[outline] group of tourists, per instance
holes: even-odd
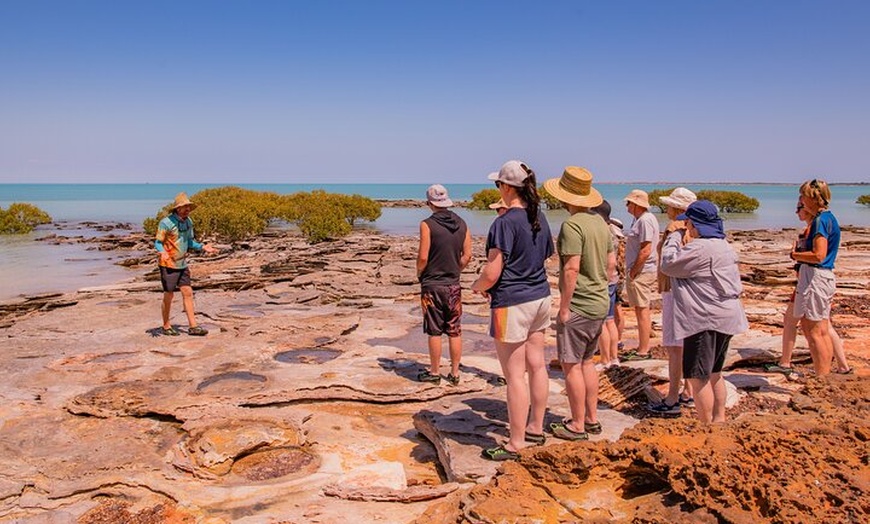
[[[489,329],[506,384],[509,438],[504,444],[483,450],[483,457],[496,461],[514,459],[521,448],[544,443],[546,434],[576,442],[603,431],[597,416],[599,370],[625,361],[650,359],[651,323],[650,304],[661,295],[663,344],[669,360],[669,390],[662,400],[649,406],[651,413],[677,416],[681,405],[694,405],[698,418],[705,423],[725,421],[726,388],[721,373],[731,338],[749,328],[740,299],[742,288],[736,254],[727,241],[718,207],[682,187],[659,199],[670,220],[661,235],[646,192],[635,188],[623,199],[633,222],[625,235],[620,222],[610,217],[611,206],[592,185],[593,175],[582,167],[568,166],[560,177],[544,181],[546,191],[561,202],[570,215],[562,224],[555,244],[541,205],[535,172],[524,162],[511,160],[489,176],[499,190],[500,200],[489,207],[498,211],[486,238],[486,262],[470,289],[488,298],[491,312]],[[835,216],[827,209],[831,196],[826,182],[816,179],[802,184],[797,212],[807,225],[790,254],[798,272],[798,286],[786,313],[782,359],[768,369],[789,374],[796,325],[799,321],[809,344],[816,374],[829,374],[833,355],[837,356],[838,372],[849,372],[838,338],[830,323],[830,307],[835,288],[833,269],[839,246],[840,231]],[[448,336],[450,370],[445,377],[450,386],[460,384],[462,301],[459,275],[471,260],[472,240],[466,223],[449,208],[454,205],[443,185],[435,184],[427,190],[427,204],[433,214],[421,222],[416,270],[420,283],[424,334],[428,336],[430,366],[416,376],[421,382],[441,383],[442,335]],[[175,199],[172,213],[159,223],[156,239],[163,292],[163,335],[179,335],[168,319],[174,291],[182,293],[190,335],[204,335],[208,332],[196,324],[187,255],[190,250],[216,251],[196,241],[189,215],[195,205],[181,192]],[[551,292],[545,265],[554,253],[559,255],[559,299],[556,326],[557,355],[565,377],[570,417],[543,427],[550,383],[545,355],[545,329],[551,325]],[[620,355],[618,254],[624,241],[625,296],[637,316],[638,347]],[[600,349],[601,361],[596,368],[592,358]]]
[[[650,359],[651,303],[661,295],[663,344],[669,359],[669,392],[660,402],[649,405],[651,413],[679,415],[681,405],[695,406],[697,417],[704,423],[725,421],[726,390],[722,372],[731,337],[749,329],[740,298],[742,291],[737,255],[728,243],[717,207],[682,186],[660,200],[670,220],[661,235],[646,192],[634,189],[624,198],[628,212],[634,219],[626,234],[610,218],[611,206],[592,185],[593,175],[582,167],[569,166],[560,177],[544,181],[546,191],[561,202],[570,215],[561,226],[555,245],[540,203],[535,172],[525,163],[511,160],[489,176],[499,190],[500,200],[489,207],[499,212],[486,237],[486,262],[470,289],[490,299],[490,332],[506,383],[509,438],[504,444],[483,450],[483,457],[493,460],[513,460],[521,448],[544,443],[546,434],[573,442],[603,432],[597,417],[598,372],[621,359],[625,361]],[[433,185],[426,196],[433,215],[421,223],[418,263],[425,331],[429,337],[431,367],[419,373],[418,380],[440,383],[441,334],[448,334],[452,366],[447,381],[458,385],[461,342],[459,276],[470,259],[471,239],[460,217],[448,209],[452,204],[443,185]],[[830,363],[830,344],[821,339],[829,332],[830,301],[833,291],[832,267],[840,232],[832,215],[825,208],[831,197],[824,182],[815,180],[801,187],[801,203],[813,217],[802,244],[791,255],[802,267],[797,294],[802,297],[791,313],[802,320],[815,361]],[[545,263],[556,252],[559,260],[559,298],[556,326],[557,355],[565,377],[570,416],[544,428],[549,381],[544,350],[544,332],[550,324],[551,298]],[[617,251],[625,236],[625,295],[638,320],[638,347],[620,356],[616,353],[620,337],[616,323],[618,281]],[[596,368],[592,358],[600,349],[601,361]]]

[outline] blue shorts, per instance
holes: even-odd
[[[613,319],[615,316],[615,310],[617,299],[617,295],[618,283],[608,284],[608,290],[610,303],[609,308],[606,319]]]

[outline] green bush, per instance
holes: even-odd
[[[282,219],[297,225],[311,243],[347,235],[357,220],[373,221],[380,217],[381,211],[378,203],[360,195],[331,194],[321,191],[288,195],[279,195],[275,193],[254,191],[232,186],[202,190],[190,198],[198,206],[191,214],[198,237],[214,237],[229,241],[245,239],[262,233],[273,219]],[[172,203],[159,210],[154,218],[147,218],[142,225],[148,234],[155,234],[160,220],[172,212]]]
[[[753,213],[760,205],[759,201],[740,192],[734,191],[700,190],[696,193],[698,198],[702,200],[709,200],[719,208],[720,212],[727,213]]]
[[[550,209],[562,209],[563,205],[561,201],[547,192],[543,185],[538,187],[538,192],[542,203],[545,208]]]
[[[7,210],[0,209],[0,234],[23,234],[31,232],[37,225],[50,223],[52,219],[48,214],[39,208],[31,204],[25,203],[12,203]]]
[[[650,208],[657,207],[663,214],[666,210],[666,206],[659,201],[661,197],[669,195],[675,188],[670,188],[668,189],[657,189],[653,190],[648,193],[650,205]]]
[[[867,195],[862,195],[857,198],[856,203],[861,204],[868,206],[870,206],[870,194],[865,194]]]
[[[489,209],[489,205],[497,202],[500,198],[500,194],[498,189],[484,189],[477,192],[472,195],[472,200],[467,205],[468,209],[479,210],[485,210]]]
[[[342,209],[344,218],[352,228],[357,220],[364,220],[370,222],[376,221],[381,215],[381,206],[375,201],[369,198],[359,195],[327,194],[332,198],[337,200],[339,205]]]
[[[721,213],[750,213],[755,211],[760,205],[759,201],[740,192],[733,191],[705,190],[701,190],[696,193],[698,200],[708,200],[715,204]],[[669,195],[675,188],[669,188],[667,189],[656,189],[649,192],[649,200],[651,208],[656,207],[661,212],[665,212],[666,206],[660,202],[661,197]]]
[[[501,198],[498,189],[484,189],[473,194],[471,202],[466,206],[470,209],[483,210],[489,209],[489,205],[496,202]],[[538,191],[543,208],[550,209],[562,209],[562,203],[546,191],[543,186],[539,186]]]

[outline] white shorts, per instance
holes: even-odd
[[[832,299],[836,289],[836,280],[832,270],[820,268],[801,263],[799,270],[799,274],[793,313],[794,318],[805,318],[812,321],[821,321],[830,317]]]
[[[512,306],[491,309],[490,335],[496,340],[507,343],[518,343],[526,341],[531,333],[544,330],[550,323],[551,295],[541,299]]]
[[[683,339],[677,339],[675,336],[674,301],[672,292],[668,291],[661,293],[662,301],[662,312],[661,316],[662,322],[662,345],[666,347],[683,347]]]

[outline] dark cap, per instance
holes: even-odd
[[[711,202],[707,200],[699,200],[689,205],[685,212],[677,216],[677,220],[690,220],[699,233],[702,238],[725,238],[723,220],[719,217],[717,207]]]
[[[602,201],[603,202],[591,210],[600,215],[607,223],[611,223],[610,215],[612,210],[609,202],[606,199]]]

